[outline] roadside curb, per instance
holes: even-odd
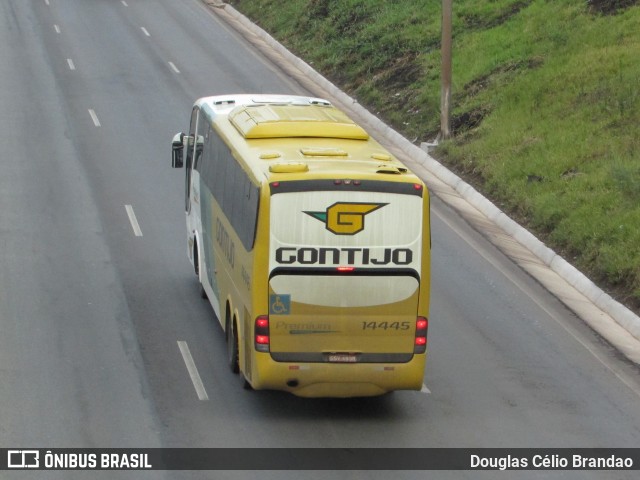
[[[634,362],[640,364],[640,317],[606,293],[572,265],[542,242],[530,232],[513,220],[465,181],[442,165],[425,151],[412,143],[375,116],[321,75],[305,62],[290,52],[271,36],[230,5],[219,1],[203,0],[219,16],[227,16],[242,27],[241,33],[249,33],[255,39],[247,38],[252,43],[263,43],[284,60],[288,65],[276,61],[282,68],[311,90],[322,89],[362,124],[368,130],[374,130],[378,140],[394,150],[402,152],[409,160],[403,162],[416,165],[436,179],[428,178],[426,182],[433,193],[467,218],[458,203],[449,201],[438,192],[444,187],[453,190],[473,208],[478,211],[507,235],[524,247],[544,265],[555,273],[601,311],[600,315],[585,315],[584,309],[579,308],[565,296],[560,294],[532,270],[524,268],[569,308]],[[612,328],[605,315],[626,331],[622,335],[620,329]],[[485,235],[509,257],[514,258],[491,239],[491,235]],[[264,51],[265,56],[273,57]],[[473,227],[480,230],[478,225]]]

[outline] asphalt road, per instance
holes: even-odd
[[[308,93],[252,50],[247,43],[196,0],[2,0],[0,12],[0,447],[85,447],[640,447],[640,372],[437,199],[433,199],[433,278],[426,385],[430,392],[397,392],[380,398],[347,400],[302,399],[280,392],[247,392],[226,367],[224,337],[209,305],[200,299],[197,282],[187,259],[183,204],[184,172],[170,169],[170,143],[173,133],[187,129],[191,106],[197,97],[231,92]],[[56,478],[299,478],[295,472],[156,472],[140,475],[68,472]],[[621,472],[511,472],[508,478],[636,478]],[[304,472],[306,478],[388,478],[388,472]],[[495,478],[495,472],[438,472],[432,478]],[[203,384],[197,391],[184,361],[190,356]],[[424,472],[398,472],[394,478],[426,478]]]

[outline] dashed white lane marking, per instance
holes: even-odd
[[[100,127],[101,125],[101,124],[94,110],[92,109],[90,109],[88,110],[93,122],[96,127]]]
[[[128,5],[126,1],[122,0],[121,3],[126,7],[128,7]]]
[[[130,205],[125,205],[125,208],[129,218],[132,228],[134,232],[135,236],[139,237],[143,236],[141,229],[138,222],[132,206]]]
[[[199,399],[202,401],[210,400],[205,389],[186,341],[177,341],[178,345],[184,361],[193,384]]]
[[[73,61],[71,60],[73,59],[67,59],[67,62],[69,66],[70,70],[75,70],[75,66]]]
[[[48,7],[50,4],[49,0],[44,0],[44,2]]]
[[[422,386],[421,393],[423,393],[429,395],[431,394],[431,392],[428,387],[424,384]]]
[[[142,32],[147,36],[150,37],[150,34],[145,27],[141,27]]]
[[[58,25],[54,25],[54,29],[57,34],[60,34],[61,32],[60,27]]]
[[[174,70],[174,72],[179,74],[180,72],[180,70],[175,66],[173,62],[168,62],[169,66]]]

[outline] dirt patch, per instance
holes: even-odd
[[[456,136],[467,132],[478,127],[486,116],[490,113],[490,109],[485,106],[480,106],[452,118],[451,125],[453,131]]]
[[[307,7],[307,15],[312,18],[324,19],[329,16],[330,11],[329,7],[329,3],[325,0],[311,0]]]
[[[491,72],[476,78],[470,82],[464,85],[462,93],[467,96],[472,97],[476,95],[488,87],[492,80],[496,75],[509,73],[524,69],[536,69],[544,63],[544,58],[540,56],[534,56],[525,60],[508,62],[495,68]]]
[[[620,13],[630,7],[639,4],[640,0],[587,0],[588,7],[590,12],[595,14],[614,15]]]
[[[504,23],[517,14],[532,3],[532,0],[522,0],[514,3],[501,12],[494,16],[483,17],[479,15],[472,14],[468,14],[462,17],[465,29],[489,29],[495,27]]]
[[[418,81],[424,74],[422,65],[420,63],[418,54],[411,52],[396,58],[378,74],[374,76],[373,81],[385,91],[394,91],[401,90]]]

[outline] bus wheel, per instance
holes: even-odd
[[[235,374],[239,373],[239,354],[238,341],[237,336],[235,330],[235,322],[233,323],[229,322],[227,326],[226,333],[227,346],[228,356],[228,363],[231,370]]]

